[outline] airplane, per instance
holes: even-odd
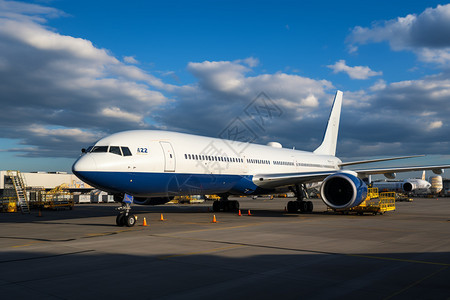
[[[322,143],[312,152],[283,148],[280,143],[274,142],[263,145],[160,130],[134,130],[115,133],[101,139],[87,149],[82,149],[82,154],[72,165],[73,174],[90,185],[113,194],[116,201],[122,203],[115,222],[119,226],[132,226],[136,223],[134,216],[130,214],[131,204],[154,205],[166,203],[177,195],[208,194],[218,194],[221,198],[213,203],[213,211],[238,211],[240,202],[227,199],[231,195],[263,195],[289,191],[294,192],[297,200],[287,202],[288,213],[313,212],[313,203],[304,199],[305,184],[322,181],[320,192],[323,202],[333,209],[345,209],[359,205],[367,196],[367,186],[362,179],[374,174],[383,174],[389,178],[395,177],[396,172],[404,172],[422,170],[431,170],[436,174],[442,174],[450,165],[349,170],[344,167],[366,163],[409,158],[417,156],[405,156],[349,162],[345,163],[335,156],[343,95],[342,91],[337,91],[333,103]]]
[[[401,192],[410,193],[424,194],[429,192],[431,187],[431,183],[425,180],[425,172],[424,170],[421,179],[414,178],[406,179],[405,180],[396,182],[392,181],[376,181],[372,182],[372,186],[379,189],[379,191],[385,190]]]

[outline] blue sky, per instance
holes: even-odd
[[[246,1],[67,1],[39,1],[17,2],[0,0],[0,90],[3,115],[0,119],[0,169],[19,169],[23,171],[69,171],[81,148],[112,132],[131,129],[166,129],[217,137],[230,121],[241,116],[243,109],[263,91],[283,111],[282,118],[275,120],[259,133],[256,142],[261,143],[276,140],[289,147],[312,150],[320,143],[333,95],[338,88],[344,91],[344,103],[337,155],[346,161],[365,158],[417,154],[430,154],[430,158],[413,161],[408,164],[433,163],[449,163],[450,35],[450,4],[437,1]]]

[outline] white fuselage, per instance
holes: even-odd
[[[220,139],[166,131],[145,130],[121,132],[111,135],[98,141],[93,147],[105,147],[84,154],[76,161],[73,167],[74,173],[92,185],[105,190],[114,192],[123,191],[136,196],[161,196],[169,194],[215,193],[258,194],[258,182],[252,178],[256,174],[274,174],[339,170],[340,159],[329,155],[319,155],[309,152],[256,144],[244,143]],[[130,149],[131,155],[125,157],[123,151],[116,152],[119,147]],[[159,189],[156,184],[166,186]]]

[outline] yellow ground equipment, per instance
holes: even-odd
[[[39,206],[44,209],[51,209],[66,208],[73,209],[74,203],[73,198],[73,194],[65,190],[66,184],[62,184],[47,192],[43,191],[41,192],[39,202]]]
[[[16,197],[2,197],[4,198],[0,199],[0,211],[3,212],[17,212],[17,201]]]
[[[22,213],[30,213],[26,190],[26,184],[23,177],[20,172],[21,171],[15,171],[9,170],[8,169],[7,174],[12,182],[14,188],[17,201],[17,206],[19,206]]]
[[[395,210],[395,192],[386,192],[378,193],[378,188],[369,188],[367,198],[358,206],[343,210],[335,210],[342,213],[355,212],[360,215],[362,215],[365,213],[370,213],[375,215],[378,214],[383,214],[388,211],[392,211]]]
[[[185,195],[181,196],[175,196],[173,200],[168,203],[178,204],[178,203],[182,204],[186,203],[189,204],[200,203],[204,202],[204,200],[201,196],[197,195]]]

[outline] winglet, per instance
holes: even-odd
[[[335,156],[336,151],[337,141],[339,126],[341,110],[343,94],[343,92],[338,90],[336,93],[326,129],[323,140],[321,144],[314,152],[315,154],[326,155],[330,155]]]

